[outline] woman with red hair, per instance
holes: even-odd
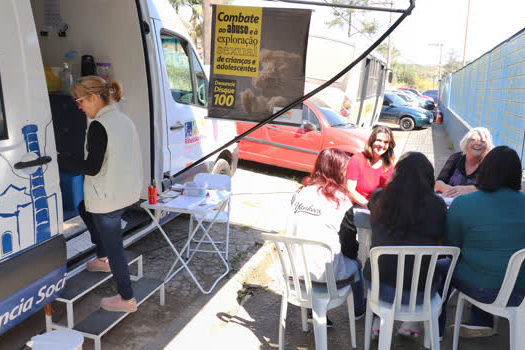
[[[334,272],[338,286],[351,284],[354,296],[354,304],[358,315],[364,312],[363,284],[357,256],[358,245],[355,234],[346,234],[345,229],[340,231],[341,223],[346,212],[352,205],[346,185],[345,173],[349,158],[348,154],[338,149],[330,148],[322,151],[318,156],[314,169],[311,174],[303,179],[302,186],[293,196],[286,226],[286,234],[312,240],[320,241],[330,246],[333,252]],[[328,257],[316,247],[308,247],[305,253],[308,260],[310,273],[312,281],[321,282],[326,282],[325,267]]]

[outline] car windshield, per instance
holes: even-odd
[[[346,125],[351,124],[347,119],[339,115],[333,111],[329,109],[323,108],[319,108],[318,106],[318,108],[328,122],[330,126],[334,127],[335,126],[342,126]]]
[[[396,96],[400,97],[402,99],[407,102],[411,101],[410,100],[407,95],[403,94],[396,94]]]
[[[417,96],[417,94],[411,90],[404,89],[403,92],[410,94],[414,96]]]
[[[385,96],[389,98],[392,101],[393,105],[398,106],[403,106],[408,104],[400,97],[394,94],[385,94]]]

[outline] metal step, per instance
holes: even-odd
[[[73,328],[74,329],[82,333],[84,337],[94,339],[95,343],[95,349],[98,350],[101,348],[101,337],[128,315],[130,313],[120,312],[112,312],[101,309],[98,309]],[[164,305],[164,285],[163,281],[147,278],[143,278],[140,280],[131,284],[134,292],[134,296],[137,301],[137,305],[140,305],[158,290],[160,293],[160,305]]]
[[[64,291],[60,297],[55,300],[65,302],[73,302],[98,286],[113,276],[111,273],[103,272],[89,272],[85,270],[72,278],[67,280],[66,286]],[[141,254],[129,250],[125,250],[124,253],[126,259],[129,265],[141,258]],[[139,264],[139,268],[141,271],[141,264]]]

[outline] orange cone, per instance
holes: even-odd
[[[437,116],[435,122],[435,124],[441,124],[443,123],[443,119],[442,114],[439,108],[438,108],[437,112]]]

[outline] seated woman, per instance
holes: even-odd
[[[355,154],[349,161],[346,174],[348,190],[353,203],[361,206],[366,207],[373,191],[380,187],[384,188],[389,179],[392,174],[393,169],[395,141],[391,130],[387,127],[383,126],[376,126],[373,130],[370,136],[363,152]]]
[[[446,197],[455,197],[459,195],[472,192],[476,190],[475,185],[478,168],[486,154],[491,150],[493,146],[491,134],[488,129],[481,127],[476,127],[467,132],[460,142],[461,151],[451,155],[438,175],[435,186],[435,190],[442,193]]]
[[[478,191],[456,198],[449,208],[446,227],[445,244],[461,248],[461,253],[451,282],[452,286],[480,302],[489,303],[494,302],[502,283],[508,262],[513,253],[525,247],[525,194],[520,192],[522,172],[520,159],[517,153],[507,146],[498,146],[487,154],[478,171],[476,187]],[[472,305],[470,320],[461,326],[460,335],[470,337],[493,335],[493,317]],[[508,304],[510,306],[518,306],[525,295],[525,271],[522,269]]]
[[[443,239],[447,209],[443,199],[434,193],[434,169],[429,160],[422,154],[418,152],[411,152],[403,155],[395,166],[392,177],[384,190],[378,190],[373,193],[369,205],[371,212],[371,224],[372,230],[371,247],[386,246],[422,246],[439,245]],[[380,280],[380,298],[391,303],[394,299],[397,273],[397,257],[382,257],[379,264]],[[419,332],[418,324],[406,322],[399,328],[402,335],[418,336]],[[410,289],[412,276],[413,262],[406,261],[404,286]],[[366,283],[370,287],[371,275],[371,269],[370,260],[367,260],[363,273]],[[419,283],[422,298],[427,273],[421,273]],[[379,332],[379,319],[375,318],[373,326],[373,337],[377,336]],[[439,270],[441,263],[445,263],[445,270],[448,270],[448,263],[439,261],[437,269]],[[403,294],[403,300],[409,301],[409,292]],[[423,263],[421,271],[429,270],[427,261],[427,269]],[[438,272],[434,277],[438,279]]]
[[[348,192],[345,186],[345,178],[344,173],[349,158],[343,151],[333,148],[322,150],[317,159],[314,168],[311,174],[303,179],[303,185],[293,196],[286,226],[286,234],[312,240],[322,241],[330,246],[334,255],[334,272],[337,281],[346,281],[352,284],[356,313],[364,314],[363,286],[359,266],[356,260],[357,250],[357,243],[354,236],[346,238],[347,242],[352,239],[354,248],[345,250],[349,256],[345,256],[341,251],[341,246],[338,233],[343,217],[352,204],[348,196]],[[325,271],[326,256],[320,254],[313,246],[308,250],[307,255],[312,281],[326,282]]]

